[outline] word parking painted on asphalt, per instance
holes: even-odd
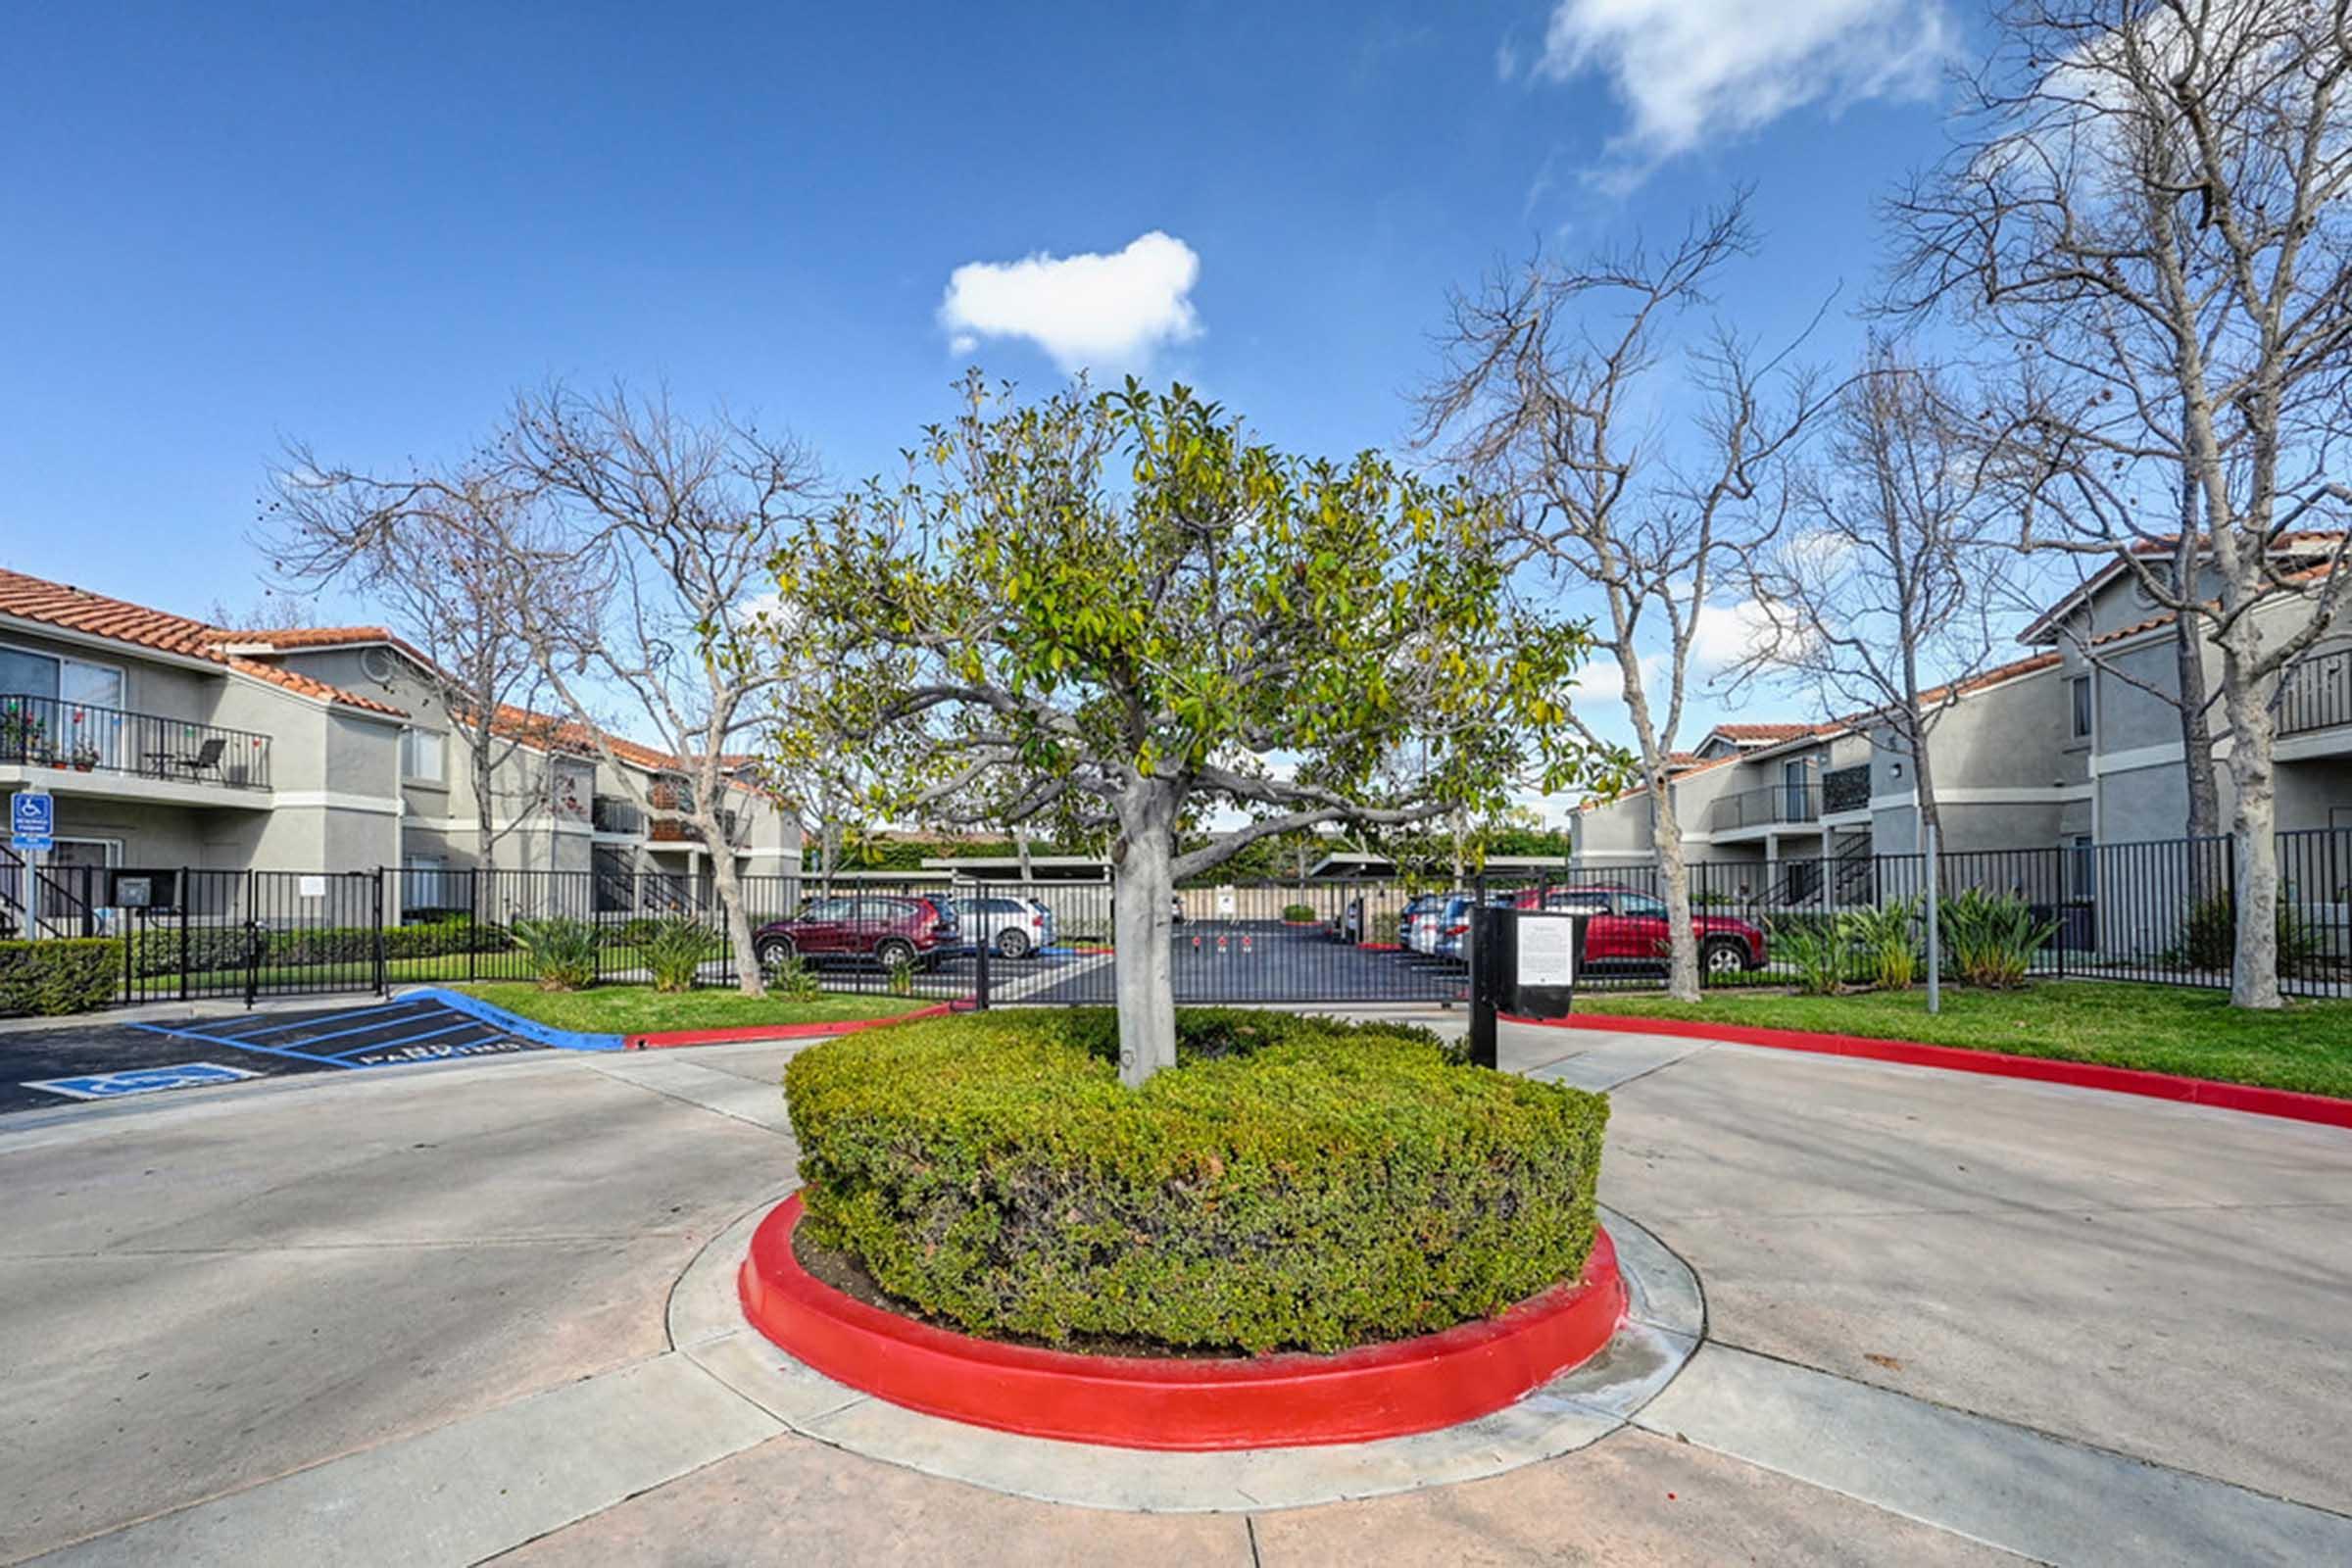
[[[83,1101],[93,1101],[239,1081],[259,1076],[252,1071],[212,1062],[199,1061],[156,1067],[132,1069],[64,1078],[24,1082],[22,1086]]]

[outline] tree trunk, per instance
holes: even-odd
[[[476,862],[479,870],[491,873],[495,887],[496,858],[495,850],[496,837],[492,776],[494,768],[489,757],[488,736],[476,734],[472,763],[476,807],[478,841]]]
[[[1163,781],[1143,780],[1131,785],[1119,804],[1120,834],[1112,850],[1113,878],[1114,976],[1122,1082],[1139,1087],[1155,1071],[1176,1063],[1176,1039],[1172,991],[1170,903],[1173,893],[1176,809],[1176,791]]]
[[[725,839],[715,812],[705,812],[710,819],[694,823],[710,852],[713,894],[719,904],[738,978],[739,992],[746,997],[764,998],[767,994],[764,976],[757,955],[749,913],[743,903],[730,844]]]
[[[2173,629],[2177,668],[2177,689],[2187,784],[2187,835],[2193,839],[2210,839],[2222,833],[2217,771],[2213,755],[2202,645],[2196,616],[2184,612],[2175,614]],[[2200,549],[2197,528],[2198,484],[2194,467],[2183,464],[2180,525],[2176,546],[2172,583],[2174,595],[2193,599]]]
[[[1908,740],[1912,755],[1919,833],[1918,850],[1924,854],[1927,829],[1936,828],[1940,843],[1941,826],[1927,737],[1915,708],[1912,716]]]
[[[1691,913],[1688,871],[1683,855],[1679,822],[1662,769],[1652,777],[1650,789],[1653,841],[1663,885],[1662,894],[1669,923],[1668,995],[1677,1001],[1698,1001],[1700,988],[1697,945]]]
[[[2276,835],[2274,738],[2272,715],[2248,671],[2258,657],[2251,614],[2232,625],[2224,641],[2224,698],[2231,734],[2230,769],[2235,798],[2231,831],[2235,863],[2235,939],[2231,984],[2231,1004],[2256,1010],[2281,1007],[2278,969],[2277,930],[2279,890]]]

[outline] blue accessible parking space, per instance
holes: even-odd
[[[416,1062],[503,1054],[546,1049],[550,1043],[495,1013],[479,1013],[435,994],[396,1002],[159,1022],[111,1021],[0,1035],[0,1113],[301,1073],[346,1071]]]

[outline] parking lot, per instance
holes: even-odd
[[[1299,1003],[1371,1004],[1394,1003],[1447,1004],[1466,1001],[1466,970],[1459,964],[1385,948],[1348,946],[1335,941],[1320,927],[1291,926],[1275,920],[1193,920],[1175,927],[1171,979],[1179,1004]],[[1109,1004],[1114,994],[1110,955],[1051,952],[1033,960],[992,960],[992,993],[1003,1000],[1047,1004]]]
[[[0,1034],[0,1114],[85,1102],[115,1100],[257,1078],[338,1071],[541,1050],[541,1044],[432,999],[138,1022],[108,1020],[74,1026]]]

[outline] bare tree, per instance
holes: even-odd
[[[795,674],[790,640],[766,634],[776,578],[768,564],[819,496],[820,477],[813,456],[796,440],[726,419],[697,422],[674,412],[664,398],[635,399],[622,388],[589,399],[560,385],[519,397],[496,444],[502,476],[550,505],[563,525],[557,548],[519,551],[527,589],[515,619],[533,659],[623,789],[650,820],[683,822],[704,847],[743,994],[760,997],[765,989],[737,869],[732,816],[743,758],[755,734],[772,721],[766,695]],[[668,788],[645,777],[644,760],[623,756],[598,716],[604,702],[615,701],[650,729],[676,769]],[[578,562],[592,562],[602,592],[582,597],[564,587]]]
[[[1422,396],[1421,443],[1440,449],[1511,503],[1516,559],[1544,570],[1554,585],[1594,591],[1604,605],[1594,637],[1615,659],[1638,754],[1670,921],[1669,993],[1688,1000],[1698,995],[1698,957],[1680,825],[1668,781],[1692,671],[1692,644],[1721,579],[1757,547],[1765,514],[1751,505],[1826,397],[1809,371],[1784,368],[1785,353],[1759,362],[1749,345],[1720,326],[1688,355],[1669,356],[1666,338],[1678,320],[1705,305],[1717,274],[1753,249],[1742,191],[1659,252],[1640,247],[1569,266],[1544,258],[1453,301],[1439,378]],[[1653,402],[1681,393],[1696,398],[1676,443],[1657,438],[1650,427]],[[1603,744],[1579,715],[1571,718],[1590,744]]]
[[[1966,681],[1991,663],[2000,583],[2010,553],[1993,533],[1970,429],[1954,413],[1946,372],[1915,363],[1890,343],[1873,343],[1862,369],[1839,392],[1823,460],[1789,466],[1778,502],[1785,524],[1748,563],[1748,591],[1761,622],[1737,678],[1804,681],[1831,712],[1860,710],[1882,725],[1888,749],[1912,760],[1921,827],[1940,827],[1929,738]]]
[[[546,557],[533,591],[585,595],[580,565],[551,548],[547,524],[527,495],[481,467],[384,481],[321,463],[306,445],[290,445],[274,477],[259,539],[283,580],[313,588],[338,582],[388,608],[391,628],[424,656],[423,679],[446,712],[462,748],[475,805],[479,868],[495,872],[498,843],[550,806],[548,768],[531,762],[530,737],[512,722],[513,710],[531,708],[543,679],[520,631],[526,555]]]
[[[2330,628],[2346,597],[2345,534],[2288,556],[2281,544],[2324,523],[2339,525],[2352,492],[2330,477],[2352,350],[2352,126],[2343,102],[2352,0],[2022,0],[1998,14],[1995,56],[1967,85],[1966,132],[1950,157],[1890,204],[1900,242],[1892,304],[1903,309],[1954,306],[2012,344],[2032,346],[1994,428],[2020,491],[2023,546],[2121,560],[2155,604],[2194,624],[2219,655],[2233,798],[2237,927],[2231,1000],[2249,1008],[2279,1005],[2275,933],[2278,906],[2272,693],[2282,670]],[[2204,527],[2170,529],[2172,507],[2142,508],[2134,484],[2170,485],[2184,470],[2197,487]],[[2190,551],[2167,551],[2173,533],[2200,534]]]

